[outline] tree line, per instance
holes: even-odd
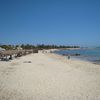
[[[17,49],[19,47],[21,47],[23,49],[53,49],[66,48],[81,48],[78,46],[72,46],[58,45],[50,45],[40,44],[36,45],[26,44],[23,44],[19,45],[0,45],[0,47],[6,49],[6,50],[10,50]]]

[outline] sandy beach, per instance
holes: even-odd
[[[68,60],[65,58],[58,55],[47,53],[44,54],[40,52],[41,53],[33,54],[32,54],[15,59],[11,61],[6,62],[4,61],[0,61],[0,100],[100,100],[100,65],[93,64],[89,62],[74,60]]]

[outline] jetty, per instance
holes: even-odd
[[[74,54],[63,54],[63,56],[70,56],[68,55],[73,56],[80,56],[80,54],[76,53]]]

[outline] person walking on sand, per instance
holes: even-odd
[[[68,61],[70,59],[70,55],[68,55]]]

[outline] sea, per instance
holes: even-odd
[[[100,64],[100,47],[96,47],[92,48],[84,48],[69,50],[61,50],[55,51],[53,52],[60,55],[70,55],[79,54],[79,56],[71,56],[71,59],[75,59],[87,61],[92,62],[96,64]],[[66,56],[66,57],[67,57],[68,56]]]

